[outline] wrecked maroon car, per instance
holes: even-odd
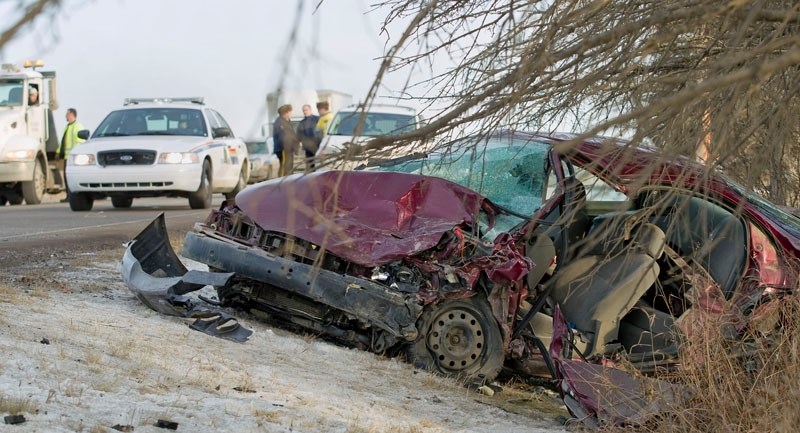
[[[526,374],[557,374],[547,350],[551,345],[554,312],[559,308],[568,330],[571,357],[594,361],[623,359],[644,372],[676,364],[681,340],[692,332],[691,321],[734,308],[746,318],[797,284],[797,265],[800,254],[800,220],[705,167],[612,139],[591,139],[573,146],[562,145],[572,137],[504,132],[469,143],[461,151],[381,163],[370,171],[330,171],[278,179],[248,187],[185,236],[182,255],[208,265],[210,273],[189,275],[174,254],[157,223],[134,239],[123,261],[123,274],[129,287],[152,307],[165,310],[186,301],[179,296],[205,284],[214,285],[222,306],[237,306],[378,353],[404,354],[417,365],[453,375],[495,377],[504,366]]]

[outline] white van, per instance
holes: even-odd
[[[324,138],[317,152],[318,157],[334,154],[340,151],[345,147],[345,143],[363,143],[373,137],[398,134],[411,131],[422,125],[422,120],[414,108],[394,105],[372,104],[365,113],[365,119],[360,133],[356,137],[355,132],[362,113],[357,105],[352,105],[339,110],[334,116],[329,125]],[[351,164],[343,164],[339,169]]]

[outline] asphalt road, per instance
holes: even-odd
[[[13,265],[17,261],[35,258],[48,253],[69,253],[87,252],[111,248],[120,248],[123,243],[133,238],[151,221],[161,213],[165,213],[169,237],[182,237],[195,223],[204,221],[212,209],[218,208],[224,196],[216,193],[211,209],[195,210],[190,209],[186,198],[149,198],[135,199],[130,209],[115,209],[109,200],[97,200],[91,212],[72,212],[67,203],[58,203],[58,196],[50,198],[40,205],[0,206],[0,268]]]

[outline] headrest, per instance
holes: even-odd
[[[642,249],[648,255],[656,259],[661,258],[666,240],[666,236],[662,229],[651,223],[646,223],[637,226],[632,229],[631,237],[633,242],[637,247]]]

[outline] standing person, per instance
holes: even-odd
[[[307,104],[302,107],[304,117],[297,126],[297,134],[304,151],[305,157],[305,171],[308,173],[314,170],[314,158],[319,144],[316,135],[316,126],[319,118],[320,117],[312,114],[312,110],[310,105]]]
[[[299,140],[291,124],[292,105],[286,104],[278,108],[278,116],[273,125],[273,135],[275,151],[279,156],[280,164],[280,176],[284,176],[292,173],[294,166],[294,156],[299,146]]]
[[[329,124],[333,116],[333,115],[329,110],[329,103],[326,101],[321,101],[316,104],[317,109],[319,114],[319,118],[316,125],[316,133],[317,139],[318,145],[326,133]]]
[[[66,181],[66,176],[65,163],[74,146],[86,141],[78,137],[77,133],[85,128],[77,120],[77,112],[75,108],[68,108],[66,115],[67,124],[64,130],[61,142],[56,151],[58,168],[64,173],[64,182],[67,193],[67,197],[60,202],[68,202],[70,193]]]

